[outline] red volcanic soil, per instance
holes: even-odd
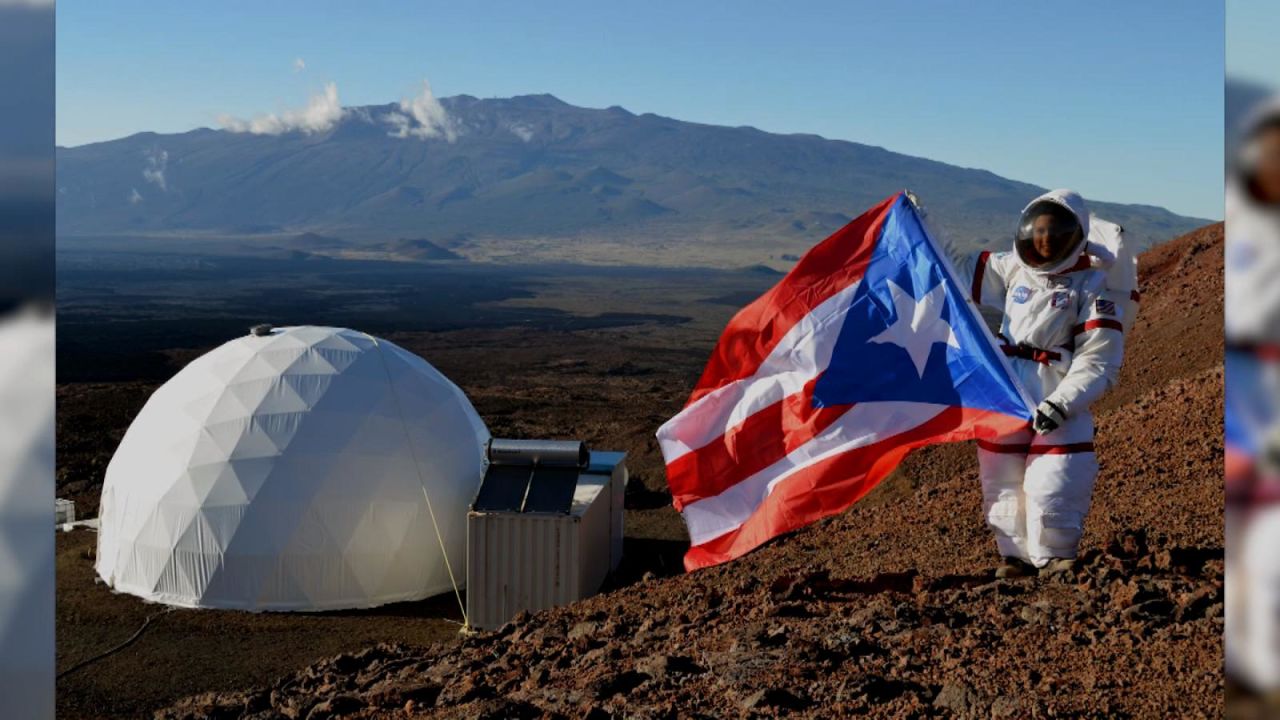
[[[780,539],[733,563],[689,574],[655,574],[570,606],[519,617],[502,629],[426,647],[397,642],[344,653],[283,676],[246,683],[256,689],[198,694],[157,713],[164,718],[225,717],[665,717],[845,716],[904,717],[1218,717],[1223,711],[1222,651],[1222,225],[1209,226],[1150,251],[1140,258],[1143,310],[1128,336],[1127,362],[1120,384],[1098,407],[1098,455],[1102,465],[1078,569],[1070,578],[995,581],[990,570],[998,557],[982,518],[973,447],[969,444],[929,448],[910,457],[898,473],[850,511]],[[680,403],[698,368],[685,354],[658,348],[624,373],[635,407],[608,415],[582,410],[580,431],[598,446],[630,449],[639,478],[632,514],[651,537],[668,543],[660,571],[678,556],[678,526],[663,504],[661,466],[649,434]],[[464,384],[498,434],[539,430],[539,422],[501,413],[494,383],[474,376]],[[542,398],[533,386],[511,403],[544,402],[552,413],[558,400],[551,384]],[[663,390],[667,371],[649,368],[678,367],[677,391]]]

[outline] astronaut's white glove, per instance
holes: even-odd
[[[1042,435],[1052,432],[1066,422],[1066,413],[1059,405],[1049,400],[1045,400],[1037,407],[1032,425],[1033,429],[1037,434]]]

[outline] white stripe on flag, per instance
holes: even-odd
[[[827,368],[851,301],[859,285],[858,281],[830,297],[801,319],[788,331],[752,376],[735,381],[713,391],[683,410],[660,427],[657,434],[665,462],[669,464],[682,455],[707,445],[754,413],[800,391],[807,383]]]
[[[950,406],[911,402],[876,402],[856,404],[822,433],[775,463],[714,496],[698,500],[685,506],[682,512],[694,547],[739,528],[756,510],[776,485],[794,473],[820,460],[865,446],[905,432],[926,422],[945,410]]]

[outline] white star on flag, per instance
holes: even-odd
[[[906,349],[916,368],[919,376],[923,378],[926,364],[933,345],[940,342],[960,350],[960,345],[951,326],[940,316],[945,305],[945,288],[941,282],[917,302],[913,295],[889,280],[888,284],[896,313],[896,321],[875,337],[870,338],[869,342],[894,344]]]

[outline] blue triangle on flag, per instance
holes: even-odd
[[[889,210],[870,261],[836,341],[829,367],[814,386],[814,402],[817,407],[870,402],[908,401],[988,410],[1027,418],[1031,416],[1017,383],[965,294],[945,268],[944,261],[905,192]],[[916,313],[898,324],[900,309]],[[913,334],[913,325],[918,325],[927,332]]]

